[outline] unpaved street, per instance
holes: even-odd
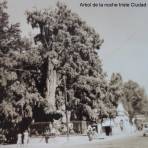
[[[78,138],[73,141],[74,140],[69,140],[69,142],[64,142],[60,144],[60,143],[53,141],[53,143],[51,143],[51,140],[49,144],[47,144],[43,143],[45,142],[39,143],[35,142],[37,143],[30,144],[26,146],[22,146],[21,148],[148,148],[148,137],[143,137],[141,132],[141,134],[134,135],[130,136],[112,137],[107,137],[104,139],[96,139],[90,142],[88,141],[87,137],[82,137]],[[4,146],[0,146],[0,148],[17,148],[17,145],[6,145]]]
[[[70,148],[148,148],[148,137],[136,136],[132,136],[134,137],[123,138],[125,139],[119,139],[108,141],[92,143],[88,144],[79,145],[75,146],[77,145],[70,146]],[[65,146],[65,148],[68,148],[68,146]]]

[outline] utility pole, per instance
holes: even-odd
[[[67,93],[66,80],[66,76],[64,76],[64,84],[65,98],[65,109],[66,119],[67,133],[67,140],[69,140],[69,123],[68,116],[67,103]]]

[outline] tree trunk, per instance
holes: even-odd
[[[47,61],[48,59],[47,71],[46,86],[45,98],[46,98],[50,106],[51,111],[55,111],[55,93],[57,85],[56,82],[57,84],[57,74],[55,69],[54,68],[54,64],[52,63],[52,59],[51,59],[48,57]]]

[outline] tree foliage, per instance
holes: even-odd
[[[115,107],[116,106],[118,105],[118,100],[119,102],[122,98],[124,94],[123,91],[123,85],[122,76],[118,73],[113,73],[111,77],[111,79],[109,83],[109,89],[112,95],[111,97],[112,99],[111,100]]]
[[[124,100],[123,100],[126,105],[128,111],[131,117],[132,117],[136,114],[139,114],[144,113],[144,106],[146,105],[148,108],[147,104],[144,103],[147,101],[145,91],[138,83],[131,80],[128,80],[130,81],[124,83]]]
[[[38,92],[35,86],[35,82],[33,78],[33,74],[29,71],[28,63],[33,63],[31,64],[37,63],[39,55],[34,59],[31,58],[31,54],[36,55],[31,52],[35,51],[32,49],[30,52],[31,46],[29,41],[21,38],[20,33],[19,24],[9,24],[9,17],[6,11],[7,7],[6,1],[0,2],[0,93],[0,131],[7,137],[7,142],[15,140],[16,136],[11,134],[16,134],[17,131],[24,130],[27,128],[28,124],[30,124],[32,116],[32,110],[35,105],[43,102],[41,96]]]
[[[116,109],[118,105],[119,101],[121,101],[124,95],[123,92],[123,85],[122,76],[118,73],[113,73],[111,76],[111,78],[109,82],[108,83],[107,96],[106,94],[105,101],[106,99],[105,104],[109,105],[108,106],[109,109],[110,107],[109,114],[108,112],[110,118],[111,117],[116,117]]]
[[[31,24],[32,28],[36,28],[41,31],[34,37],[36,43],[40,42],[42,45],[43,57],[42,59],[43,63],[47,63],[47,66],[52,60],[53,67],[52,71],[56,71],[57,78],[56,82],[55,97],[55,105],[58,110],[65,110],[65,90],[64,86],[66,85],[66,93],[68,101],[67,105],[71,112],[71,116],[72,120],[93,120],[97,117],[95,112],[102,112],[102,116],[108,116],[108,106],[105,104],[108,86],[102,67],[102,64],[97,52],[103,42],[98,33],[96,33],[94,29],[88,26],[78,15],[74,13],[63,4],[57,3],[56,9],[50,10],[36,10],[31,12],[27,12],[27,21]],[[45,91],[47,91],[47,83],[44,83]],[[46,79],[49,77],[48,74],[43,74],[46,75]],[[111,104],[110,99],[107,103]],[[53,104],[49,100],[49,103]],[[54,89],[51,90],[54,91]]]

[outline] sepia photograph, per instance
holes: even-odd
[[[148,11],[148,0],[55,0],[0,0],[0,148],[93,148],[148,148],[148,46],[148,21],[147,17]]]

